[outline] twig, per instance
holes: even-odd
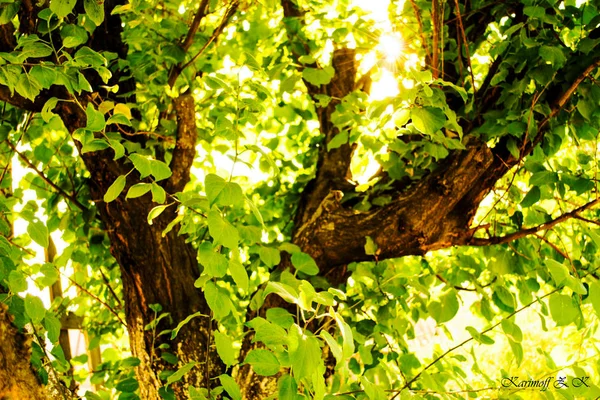
[[[587,218],[583,217],[579,215],[574,215],[574,218],[578,219],[585,222],[596,225],[599,225],[600,227],[600,221],[597,221],[591,220]]]
[[[61,272],[58,268],[56,268],[60,274],[64,276],[74,285],[81,290],[100,303],[110,311],[118,320],[122,325],[126,327],[127,325],[126,324],[112,307],[102,300],[97,296],[92,293],[85,288],[70,277]]]
[[[206,12],[208,4],[208,0],[202,0],[191,24],[187,34],[181,46],[186,53],[189,49],[199,28],[199,26],[202,20],[206,16]],[[173,86],[177,78],[180,74],[182,70],[181,65],[183,64],[179,63],[172,67],[169,73],[168,83],[171,88]]]
[[[61,195],[72,202],[75,205],[83,211],[88,209],[73,196],[67,193],[61,188],[53,182],[41,171],[37,167],[31,163],[27,157],[16,149],[16,147],[7,139],[5,141],[10,148],[23,160],[28,167],[34,171],[49,185],[53,188]]]
[[[471,337],[467,339],[455,346],[449,349],[434,360],[425,367],[418,373],[408,382],[403,386],[401,390],[408,389],[410,390],[410,385],[416,381],[423,373],[434,365],[439,361],[450,353],[459,348],[471,341],[475,339],[471,335]],[[562,287],[559,287],[529,303],[525,305],[519,309],[514,311],[504,318],[502,318],[499,322],[480,332],[480,335],[483,335],[499,326],[503,321],[509,319],[518,313],[528,308],[532,305],[549,296],[562,289]],[[399,392],[391,398],[391,400],[395,399],[400,393]]]
[[[571,259],[568,254],[567,254],[563,251],[556,245],[548,240],[547,238],[536,233],[533,235],[550,246],[553,249],[564,258],[570,261],[571,261]]]
[[[460,10],[459,4],[458,0],[455,0],[457,18],[464,45],[467,58],[467,63],[472,82],[474,97],[476,97],[477,91],[475,86],[475,82],[472,65],[471,64],[471,60],[469,47],[469,43],[467,40],[462,20]]]
[[[121,302],[119,298],[111,286],[109,281],[105,275],[101,267],[98,267],[99,271],[104,281],[115,300],[120,308],[122,308],[122,306]]]
[[[472,238],[467,241],[467,245],[476,246],[484,246],[507,243],[541,231],[550,229],[556,225],[571,218],[577,218],[577,214],[594,206],[600,202],[600,199],[596,199],[570,212],[563,214],[556,218],[548,222],[526,229],[522,230],[503,236],[484,238]]]
[[[415,0],[410,0],[415,16],[419,29],[419,31],[421,38],[422,45],[426,53],[426,58],[430,60],[431,60],[431,55],[430,55],[426,40],[425,39],[422,21],[420,15],[420,11],[415,2]],[[434,67],[437,68],[437,65]],[[435,68],[434,71],[436,71]]]
[[[175,68],[168,81],[169,86],[173,86],[177,78],[183,71],[197,60],[204,52],[208,47],[221,33],[225,27],[228,23],[230,18],[234,15],[239,5],[238,0],[233,0],[230,4],[220,24],[213,32],[210,38],[194,56],[186,63],[179,67]]]

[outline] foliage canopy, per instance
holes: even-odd
[[[393,1],[375,8],[348,0],[215,1],[21,0],[0,3],[1,182],[0,301],[6,305],[16,327],[34,333],[31,362],[40,380],[65,397],[87,377],[96,388],[85,393],[86,399],[379,399],[523,395],[522,389],[502,390],[502,377],[541,379],[558,371],[574,377],[593,376],[592,384],[560,390],[566,398],[600,396],[597,348],[600,310],[598,185],[600,114],[600,16],[597,1]],[[534,331],[545,331],[581,341],[580,352],[561,364]],[[102,361],[87,372],[88,355],[72,356],[64,331],[68,327],[86,330],[89,350],[103,348]],[[447,337],[431,349],[418,340],[430,326]],[[32,287],[53,292],[51,304],[45,304]],[[499,356],[483,365],[486,352]],[[535,394],[554,399],[552,390]]]

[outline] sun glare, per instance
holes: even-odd
[[[400,35],[396,33],[387,33],[382,35],[377,46],[377,50],[381,52],[385,58],[388,63],[393,63],[397,62],[403,53],[404,47],[404,43]]]

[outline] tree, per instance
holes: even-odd
[[[519,365],[524,357],[514,313],[545,300],[557,326],[589,324],[588,302],[600,313],[600,287],[594,264],[600,240],[597,231],[598,110],[600,105],[597,7],[596,3],[508,1],[391,2],[388,12],[391,29],[403,38],[403,55],[394,60],[378,43],[383,32],[370,17],[347,1],[216,2],[54,0],[39,3],[23,0],[3,3],[0,15],[0,98],[4,103],[2,123],[4,211],[1,278],[6,303],[18,329],[30,325],[36,337],[32,360],[44,382],[49,370],[57,380],[70,380],[69,363],[57,342],[61,316],[75,306],[88,318],[87,328],[100,340],[108,335],[122,336],[125,324],[133,357],[110,361],[93,378],[129,398],[211,398],[225,392],[230,398],[324,398],[327,393],[381,399],[390,391],[429,389],[440,392],[459,372],[448,373],[439,384],[425,378],[453,348],[428,364],[419,358],[407,343],[418,320],[432,316],[440,325],[456,317],[461,291],[476,293],[475,312],[490,323],[491,329],[470,329],[468,342],[490,343],[488,332],[501,324]],[[51,285],[73,265],[70,282],[86,294],[79,299],[58,298],[48,311],[35,295],[17,296],[27,287],[26,276],[42,287]],[[31,266],[26,263],[28,240],[48,248],[50,232],[60,232],[68,247],[52,262]],[[399,95],[376,100],[368,95],[373,82],[387,69],[402,83]],[[30,172],[12,194],[9,165],[14,154]],[[356,178],[372,159],[380,168],[359,185]],[[27,236],[10,234],[16,215],[27,222]],[[23,201],[23,189],[34,189],[39,202]],[[423,256],[442,249],[452,249],[435,261]],[[44,348],[44,336],[54,345],[50,355]],[[367,67],[368,54],[381,60]]]

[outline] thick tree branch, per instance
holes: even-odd
[[[346,48],[334,49],[332,60],[332,65],[335,71],[334,75],[329,83],[325,85],[316,86],[304,80],[308,93],[315,101],[316,112],[318,117],[323,138],[323,143],[320,147],[315,177],[304,189],[295,220],[296,230],[300,228],[310,219],[320,206],[322,201],[334,190],[348,191],[354,188],[350,182],[349,169],[352,156],[355,146],[346,142],[337,148],[328,150],[327,144],[341,132],[332,122],[332,115],[343,98],[354,91],[355,87],[356,75],[355,50]],[[290,19],[294,18],[299,19],[302,26],[304,13],[291,0],[281,0],[285,18]],[[318,107],[316,99],[317,95],[327,95],[332,99],[326,107]],[[295,34],[286,23],[290,42],[296,40]],[[301,64],[300,71],[307,67],[318,68],[316,64],[306,66]],[[292,50],[292,55],[298,63],[299,55]]]
[[[210,0],[202,0],[191,24],[186,37],[182,43],[181,47],[187,52],[187,51],[193,42],[196,33],[197,33],[200,24],[202,20],[206,15],[207,8]]]
[[[472,238],[465,243],[472,246],[484,246],[507,243],[536,233],[540,231],[552,229],[556,225],[572,218],[576,218],[579,213],[591,208],[600,202],[600,199],[596,199],[570,212],[563,214],[556,218],[548,222],[526,229],[521,230],[504,236],[485,238]]]
[[[209,39],[202,47],[188,62],[179,64],[171,70],[168,80],[168,85],[172,87],[181,73],[198,59],[208,47],[222,32],[229,22],[231,18],[235,13],[239,5],[239,0],[233,0],[229,5],[218,27],[213,32]],[[201,19],[198,13],[196,16]]]
[[[170,193],[178,192],[182,190],[190,179],[190,169],[193,163],[196,152],[195,148],[197,137],[197,132],[195,116],[195,103],[192,95],[186,94],[180,96],[174,100],[174,106],[177,117],[177,122],[178,126],[176,138],[176,144],[172,156],[172,160],[170,166],[172,175],[165,184],[165,189]]]

